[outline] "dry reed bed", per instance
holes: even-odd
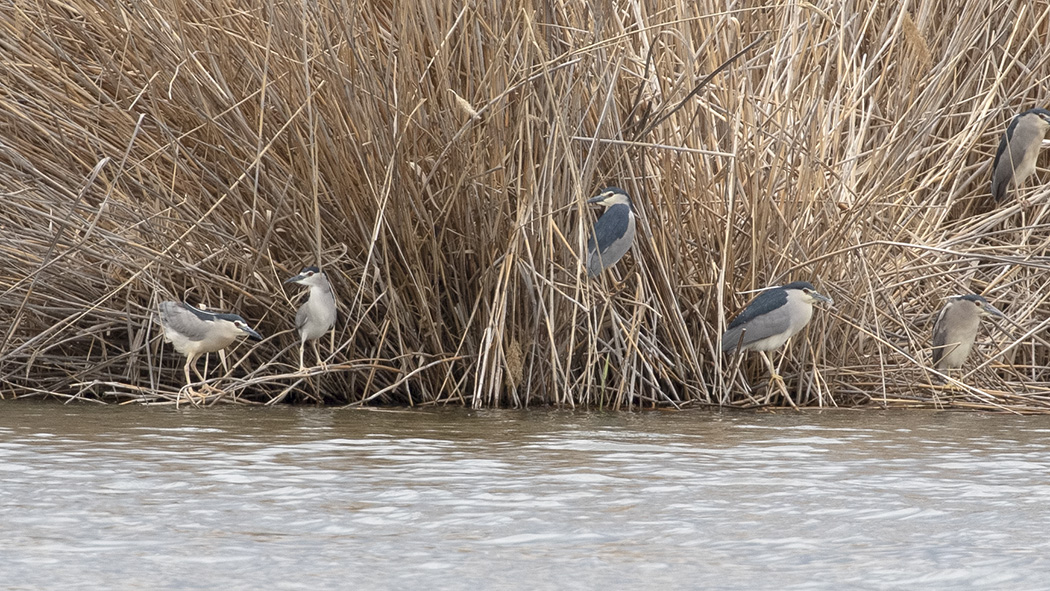
[[[227,401],[420,404],[640,406],[784,404],[765,392],[763,367],[753,359],[737,368],[717,354],[718,334],[761,285],[810,279],[836,300],[788,349],[783,370],[799,404],[939,406],[1037,411],[1050,409],[1046,331],[1050,189],[1029,188],[1031,207],[989,203],[990,160],[1011,114],[1048,103],[1050,9],[1046,2],[835,3],[697,2],[546,3],[452,2],[266,3],[252,10],[231,2],[14,2],[0,8],[0,249],[5,263],[0,281],[0,393],[5,397],[44,394],[106,400],[173,400],[180,384],[181,358],[162,342],[150,312],[163,297],[240,312],[269,338],[252,350],[242,344],[228,353],[226,372],[210,368]],[[946,390],[925,370],[931,320],[947,295],[982,291],[1017,323],[987,331],[963,378],[969,389]],[[342,298],[330,370],[294,376],[296,336],[290,330],[298,295],[280,282],[320,258]],[[587,198],[605,184],[621,185],[635,197],[641,221],[636,249],[600,282],[585,281],[576,254],[586,240]],[[751,43],[756,44],[690,98],[702,79]]]

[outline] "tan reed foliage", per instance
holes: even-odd
[[[177,298],[245,315],[268,339],[231,348],[222,370],[213,356],[209,376],[225,393],[207,401],[576,406],[615,408],[699,404],[745,406],[786,403],[767,389],[761,361],[719,356],[719,333],[760,287],[804,278],[835,299],[786,350],[782,368],[797,404],[811,406],[870,404],[1044,411],[1050,407],[1047,340],[1050,190],[1033,181],[1021,191],[1031,205],[990,202],[990,164],[999,138],[1013,113],[1048,103],[1050,5],[1030,1],[836,2],[430,2],[133,2],[15,0],[0,8],[0,251],[5,262],[0,280],[0,395],[156,401],[175,400],[183,361],[161,338],[152,313],[160,299]],[[927,367],[932,319],[948,294],[981,291],[1017,323],[986,328],[957,388],[948,390]],[[599,281],[586,280],[578,257],[594,214],[583,202],[610,183],[631,192],[640,215],[637,247]],[[342,302],[334,339],[321,342],[330,367],[295,376],[297,336],[290,329],[300,295],[282,280],[320,261]],[[697,90],[702,80],[740,51],[743,55]]]

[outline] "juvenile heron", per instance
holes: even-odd
[[[201,310],[182,302],[164,301],[159,304],[160,321],[166,341],[172,343],[175,349],[187,357],[184,368],[187,387],[191,384],[190,373],[191,366],[202,383],[205,379],[194,364],[201,355],[222,350],[239,337],[245,336],[257,341],[263,338],[260,334],[251,328],[241,316],[234,314],[217,313]]]
[[[600,194],[590,199],[586,203],[603,205],[607,208],[594,225],[593,232],[587,243],[586,267],[590,277],[596,277],[604,270],[612,266],[630,249],[634,239],[636,223],[631,200],[627,192],[615,187],[609,187],[602,190]]]
[[[991,191],[996,201],[1000,201],[1005,198],[1008,186],[1012,182],[1015,188],[1020,187],[1024,180],[1035,172],[1037,158],[1041,144],[1050,126],[1050,111],[1035,107],[1016,116],[1008,127],[1000,142],[994,161]]]
[[[952,296],[939,314],[934,325],[932,358],[934,367],[939,370],[962,367],[970,352],[978,332],[980,317],[1003,316],[1001,312],[995,308],[982,296],[974,294]]]
[[[336,300],[331,286],[324,273],[317,267],[307,267],[299,274],[286,280],[285,283],[296,283],[309,287],[309,295],[307,300],[297,311],[295,323],[300,335],[300,372],[306,369],[303,358],[305,342],[312,341],[317,360],[317,365],[323,367],[317,340],[333,327],[337,316]]]
[[[722,337],[721,348],[723,353],[752,350],[760,353],[771,371],[771,380],[782,380],[765,352],[779,348],[809,323],[813,313],[813,304],[820,302],[833,303],[832,299],[817,292],[812,284],[805,282],[794,282],[783,286],[767,289],[760,294],[731,322]]]

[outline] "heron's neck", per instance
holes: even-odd
[[[332,294],[332,290],[329,283],[325,282],[325,283],[313,285],[310,286],[310,298],[319,297],[323,297]]]

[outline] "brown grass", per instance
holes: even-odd
[[[506,406],[549,404],[596,407],[783,404],[766,390],[763,364],[749,356],[741,366],[718,354],[718,337],[728,321],[762,286],[807,278],[837,301],[787,348],[782,370],[799,405],[881,404],[1040,411],[1050,409],[1048,362],[1050,190],[1033,181],[1022,191],[1032,205],[989,200],[990,165],[998,139],[1014,112],[1048,104],[1050,8],[1046,2],[807,3],[717,2],[580,3],[429,2],[266,3],[256,10],[229,1],[108,3],[17,1],[0,8],[0,253],[0,396],[51,395],[109,400],[173,400],[181,383],[181,360],[150,320],[158,300],[177,298],[243,314],[269,339],[228,350],[226,369],[209,368],[221,400]],[[932,317],[951,293],[982,292],[1015,321],[985,330],[956,390],[945,389],[926,366]],[[300,290],[282,287],[283,279],[320,260],[342,299],[329,370],[299,377],[292,324]],[[598,282],[585,279],[578,257],[593,215],[583,201],[607,183],[629,190],[640,212],[639,235],[633,252]],[[754,41],[756,45],[689,97],[704,78]]]

